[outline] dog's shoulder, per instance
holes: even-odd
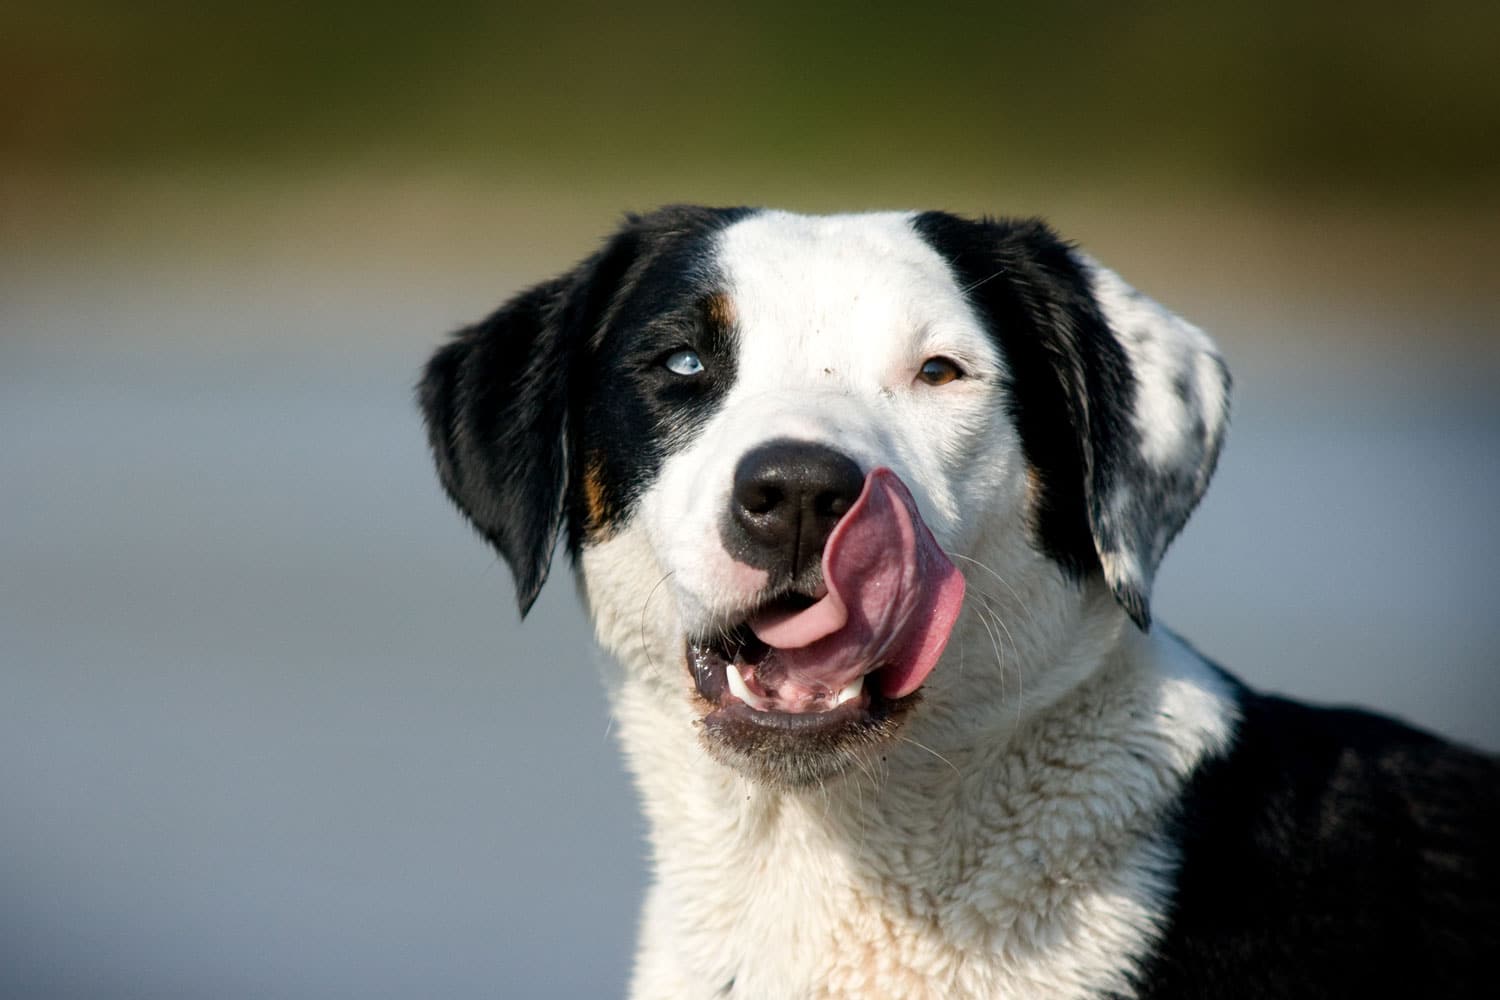
[[[1189,783],[1174,821],[1182,866],[1167,930],[1140,975],[1140,997],[1218,995],[1230,989],[1243,995],[1290,996],[1398,995],[1460,996],[1485,980],[1500,923],[1500,762],[1382,716],[1354,710],[1313,707],[1241,689],[1241,722],[1229,751],[1202,764]]]

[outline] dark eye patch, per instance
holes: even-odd
[[[575,507],[574,531],[577,542],[602,540],[629,518],[638,500],[658,475],[667,455],[686,446],[713,415],[735,381],[737,346],[732,302],[719,286],[712,266],[710,239],[687,239],[678,233],[672,243],[638,270],[631,285],[619,296],[573,391],[581,449],[574,461],[582,465],[580,480],[587,486]]]
[[[688,403],[719,386],[720,376],[733,369],[734,344],[729,332],[713,327],[700,303],[692,302],[685,307],[653,319],[646,328],[622,337],[630,358],[627,366],[643,386],[669,404]]]

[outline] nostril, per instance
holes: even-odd
[[[764,482],[750,484],[737,492],[741,507],[749,514],[768,514],[785,501],[784,492],[776,485]]]
[[[828,491],[817,494],[814,503],[814,509],[816,514],[827,517],[840,518],[850,510],[856,497],[849,496],[845,491],[836,492]]]

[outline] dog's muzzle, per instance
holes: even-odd
[[[907,697],[921,685],[939,660],[960,610],[965,583],[922,519],[910,491],[893,471],[880,467],[863,476],[851,459],[822,446],[783,442],[751,451],[738,465],[727,531],[739,531],[740,550],[762,559],[770,580],[760,600],[711,636],[688,643],[688,659],[700,694],[718,709],[753,722],[785,728],[791,715],[847,714]]]

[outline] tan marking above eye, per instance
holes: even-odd
[[[946,384],[962,377],[963,373],[957,364],[947,357],[935,356],[924,361],[919,370],[917,376],[919,380],[929,385],[937,386]]]
[[[736,313],[733,301],[726,292],[714,292],[705,299],[703,304],[705,315],[709,322],[722,330],[728,330],[734,327],[736,322]]]

